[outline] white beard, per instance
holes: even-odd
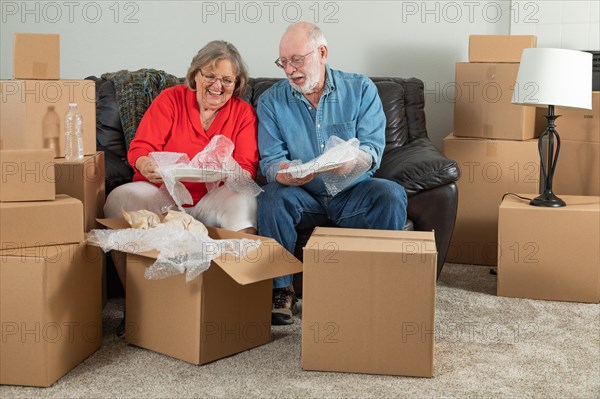
[[[313,56],[313,59],[309,69],[306,71],[305,76],[306,81],[303,85],[299,86],[295,84],[290,80],[290,84],[297,90],[302,94],[306,94],[316,87],[318,85],[319,77],[319,63],[317,58]]]

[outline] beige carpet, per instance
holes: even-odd
[[[167,398],[178,397],[392,397],[553,398],[600,398],[600,305],[540,301],[504,298],[495,296],[496,277],[489,274],[489,267],[446,264],[437,291],[437,323],[435,377],[430,379],[333,373],[305,372],[300,367],[300,319],[292,327],[274,327],[273,340],[270,344],[203,366],[196,366],[146,350],[127,345],[113,335],[123,301],[110,301],[105,310],[105,337],[103,347],[51,387],[46,389],[0,386],[0,397],[74,398],[153,397]]]

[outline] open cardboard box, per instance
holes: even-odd
[[[160,280],[149,280],[144,278],[145,269],[154,262],[158,255],[158,251],[127,255],[126,342],[195,364],[203,364],[271,342],[272,278],[302,271],[302,263],[272,239],[215,228],[207,228],[212,239],[261,239],[260,248],[241,252],[243,256],[225,255],[213,260],[210,268],[194,280],[186,282],[184,274]],[[99,223],[111,229],[130,228],[123,219],[98,219]],[[123,250],[127,253],[127,245]]]

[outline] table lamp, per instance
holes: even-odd
[[[546,207],[560,207],[565,206],[565,202],[556,196],[552,190],[552,181],[557,162],[560,149],[560,138],[555,128],[555,120],[561,115],[555,115],[554,107],[576,108],[591,109],[592,99],[592,54],[574,50],[546,48],[529,48],[523,50],[521,61],[513,92],[512,103],[540,107],[548,107],[547,126],[538,139],[538,148],[540,155],[542,178],[541,194],[530,202],[530,205]],[[548,139],[546,157],[544,157],[543,141]]]

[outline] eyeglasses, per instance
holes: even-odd
[[[215,74],[209,74],[211,73],[206,74],[200,69],[199,71],[205,82],[209,84],[213,84],[214,83],[218,80],[220,80],[222,86],[228,88],[233,87],[237,81],[237,77],[226,76],[219,78],[214,75]]]
[[[290,60],[289,60],[285,58],[279,58],[273,62],[277,65],[277,66],[283,69],[287,67],[288,62],[289,63],[295,68],[299,68],[303,66],[305,62],[305,58],[309,55],[313,53],[316,49],[313,49],[308,53],[304,55],[296,55],[292,56]]]

